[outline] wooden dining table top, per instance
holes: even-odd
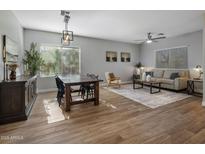
[[[90,83],[99,82],[103,82],[103,80],[89,77],[86,75],[78,74],[80,75],[74,75],[68,74],[70,75],[59,75],[59,77],[63,82],[64,84],[71,85],[77,85],[85,83]]]

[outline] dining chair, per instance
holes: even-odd
[[[62,102],[62,98],[64,98],[65,91],[65,87],[63,81],[56,75],[55,77],[57,89],[58,89],[57,96],[57,100],[59,104],[59,106],[60,106]],[[74,90],[71,86],[70,92],[71,90],[70,96],[70,100],[72,103],[72,97],[71,93],[75,93],[80,91],[75,89]]]
[[[90,98],[89,97],[89,96],[94,97],[94,94],[95,86],[92,82],[92,84],[82,84],[81,87],[82,98],[84,99],[84,98],[86,94],[86,99]],[[87,73],[87,77],[94,79],[98,79],[99,76],[95,74],[93,74]]]
[[[62,98],[64,98],[65,91],[65,87],[61,79],[57,76],[55,76],[56,85],[58,90],[57,95],[57,100],[60,107],[61,103]]]

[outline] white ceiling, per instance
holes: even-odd
[[[160,32],[165,33],[166,37],[171,37],[199,30],[201,30],[203,26],[203,19],[202,15],[205,11],[85,11],[72,10],[71,13],[71,18],[69,22],[69,30],[73,31],[75,35],[79,35],[84,36],[104,39],[120,41],[134,43],[134,40],[145,39],[147,32]],[[64,28],[63,18],[60,14],[60,10],[51,10],[53,11],[45,10],[46,11],[32,10],[33,11],[26,10],[22,11],[18,10],[13,12],[16,16],[24,28],[48,31],[61,33]]]

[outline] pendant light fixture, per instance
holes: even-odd
[[[65,10],[61,10],[61,15],[64,16],[65,28],[62,32],[61,44],[64,46],[69,46],[70,45],[70,41],[73,41],[73,32],[72,31],[68,31],[68,24],[70,17],[70,12]]]

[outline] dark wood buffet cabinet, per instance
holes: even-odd
[[[32,108],[37,96],[37,76],[25,76],[23,75],[18,77],[15,81],[5,81],[0,82],[0,124],[12,122],[16,121],[25,120],[27,119],[32,109]]]

